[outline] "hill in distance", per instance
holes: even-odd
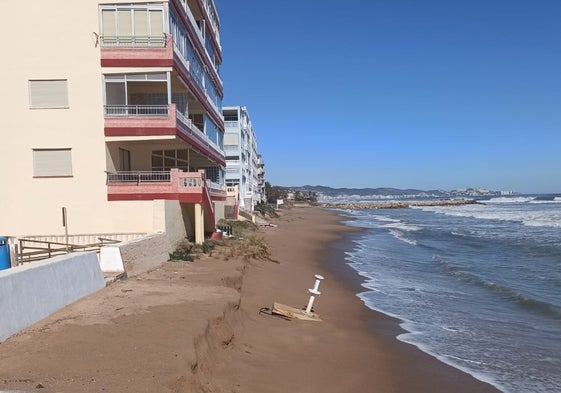
[[[447,191],[445,190],[430,190],[408,189],[402,189],[382,187],[378,188],[334,188],[326,186],[316,185],[317,186],[306,185],[299,187],[286,187],[290,190],[304,192],[314,192],[326,199],[335,198],[356,196],[356,197],[377,199],[396,198],[451,198],[464,197],[468,198],[483,197],[489,197],[509,195],[517,194],[512,191],[498,191],[480,188],[470,188]]]

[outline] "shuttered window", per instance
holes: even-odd
[[[163,21],[163,12],[159,10],[151,10],[150,13],[150,30],[151,36],[162,36],[164,32]]]
[[[33,149],[33,173],[34,177],[72,177],[72,169],[71,148],[62,148],[60,149]]]
[[[116,10],[102,10],[102,36],[110,36],[112,37],[116,36],[116,30],[117,32],[116,23]]]
[[[134,26],[135,36],[148,36],[148,10],[134,10]]]
[[[123,37],[132,37],[132,27],[131,14],[130,10],[117,10],[117,19],[118,27],[117,25],[118,36]]]
[[[29,90],[30,108],[69,108],[68,99],[68,88],[66,79],[62,79],[60,80],[29,80]]]
[[[101,32],[104,37],[127,37],[136,36],[143,37],[147,36],[160,37],[164,34],[164,11],[160,9],[136,8],[120,7],[118,8],[105,8],[101,9]]]

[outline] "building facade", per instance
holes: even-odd
[[[5,36],[16,36],[4,45],[5,60],[0,67],[9,76],[2,105],[2,150],[0,166],[5,169],[0,194],[0,204],[3,208],[0,231],[3,235],[14,236],[61,234],[65,229],[72,234],[154,232],[168,232],[172,241],[186,236],[201,243],[205,232],[214,231],[215,221],[221,217],[226,196],[225,185],[224,123],[222,113],[223,85],[218,71],[222,60],[219,17],[213,0],[108,1],[82,0],[79,8],[66,0],[33,3],[17,2],[11,4],[11,15],[0,28]],[[66,229],[61,223],[61,210],[64,206],[67,214]]]
[[[225,124],[224,149],[226,156],[226,173],[225,180],[227,186],[232,187],[238,186],[239,192],[239,209],[252,212],[255,205],[264,199],[264,164],[261,156],[257,150],[257,144],[256,135],[246,107],[240,106],[223,106],[223,113]]]

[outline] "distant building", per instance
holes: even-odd
[[[257,142],[255,132],[246,107],[240,106],[223,106],[223,113],[225,124],[224,149],[226,156],[226,170],[225,181],[227,187],[233,187],[237,186],[239,190],[239,208],[243,210],[251,212],[256,204],[265,199],[265,193],[264,164],[261,156],[257,151]]]
[[[4,36],[3,53],[9,55],[0,67],[5,76],[4,87],[1,167],[2,171],[0,235],[50,235],[63,233],[60,208],[66,207],[70,234],[153,232],[166,232],[173,241],[189,236],[202,243],[205,232],[214,231],[216,220],[222,216],[226,192],[224,183],[225,159],[223,148],[224,126],[222,115],[223,84],[218,71],[222,58],[218,13],[213,0],[163,0],[150,2],[81,0],[79,5],[63,0],[10,3],[10,17],[5,19],[0,28]]]

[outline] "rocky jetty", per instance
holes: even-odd
[[[365,202],[355,203],[351,202],[345,203],[325,203],[321,204],[321,207],[351,210],[370,209],[384,209],[407,208],[414,206],[457,206],[462,205],[477,204],[477,201],[469,199],[453,199],[449,200],[440,200],[418,201],[399,201],[377,202]]]

